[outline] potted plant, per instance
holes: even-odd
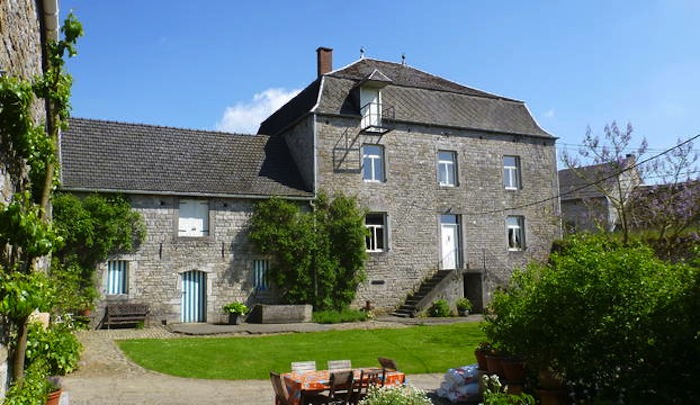
[[[461,316],[465,316],[469,314],[472,310],[473,309],[473,305],[469,299],[465,298],[461,298],[456,301],[456,307],[459,315]]]
[[[492,353],[493,348],[490,342],[484,341],[479,344],[475,350],[475,356],[477,360],[479,370],[486,370],[487,368],[486,355]]]
[[[249,309],[246,305],[240,302],[234,301],[223,306],[222,309],[224,313],[228,314],[228,323],[231,324],[237,325],[242,323],[242,317],[248,313]]]
[[[46,405],[59,405],[60,399],[62,392],[62,387],[60,377],[56,376],[51,376],[47,378],[46,390],[47,394]]]

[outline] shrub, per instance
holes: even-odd
[[[690,375],[697,374],[698,366],[697,320],[694,314],[693,291],[697,291],[698,270],[685,265],[671,265],[656,259],[650,249],[642,245],[627,246],[601,237],[577,236],[564,243],[559,252],[552,254],[548,265],[534,264],[514,274],[508,289],[495,293],[491,306],[493,314],[486,317],[485,330],[488,338],[502,350],[522,356],[535,371],[553,367],[579,388],[603,399],[620,400],[620,394],[647,396],[655,395],[657,401],[678,397],[680,388],[693,386]],[[673,356],[671,360],[661,360],[661,354]]]
[[[423,391],[410,385],[404,386],[374,387],[369,388],[367,396],[359,403],[362,405],[428,405],[432,403]]]
[[[345,309],[341,311],[333,311],[333,310],[313,312],[313,321],[322,324],[331,324],[347,322],[353,322],[366,321],[368,318],[368,312],[350,309]]]
[[[77,368],[80,357],[82,346],[67,324],[61,323],[52,324],[49,328],[44,329],[42,325],[38,323],[31,323],[29,329],[26,354],[29,364],[39,361],[46,363],[48,375],[64,375],[71,372]]]
[[[439,300],[434,301],[428,310],[428,315],[431,317],[448,317],[452,315],[450,309],[449,304],[446,300],[442,299],[437,299]]]
[[[13,383],[8,390],[2,405],[45,405],[47,397],[49,393],[59,388],[58,386],[52,383],[48,376],[48,367],[43,360],[38,360],[33,363],[26,369],[24,378]]]

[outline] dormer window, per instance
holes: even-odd
[[[362,128],[366,130],[374,132],[373,128],[379,128],[382,121],[381,96],[380,90],[376,88],[361,87],[360,90],[360,96],[362,120]]]
[[[369,132],[383,134],[390,130],[383,121],[387,118],[393,118],[393,109],[382,104],[382,90],[393,81],[377,70],[375,70],[358,84],[360,95],[360,113],[362,117],[361,124],[361,129],[365,132]]]

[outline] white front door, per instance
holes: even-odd
[[[445,270],[456,269],[459,263],[459,224],[455,215],[441,215],[441,236],[442,246],[441,253],[442,255],[440,268]]]

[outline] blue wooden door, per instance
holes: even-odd
[[[182,273],[182,291],[181,314],[181,322],[185,323],[206,322],[206,273],[194,270]]]

